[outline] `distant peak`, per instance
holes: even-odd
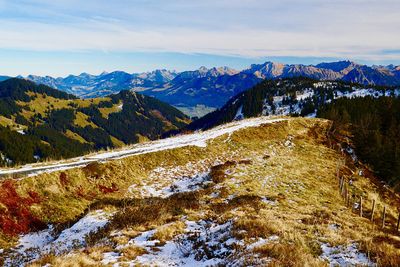
[[[207,72],[208,70],[209,69],[204,66],[201,66],[198,70],[203,72]]]
[[[79,75],[77,76],[81,77],[85,77],[92,76],[88,73],[84,72]]]

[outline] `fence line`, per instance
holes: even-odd
[[[350,207],[351,211],[357,214],[361,217],[365,217],[368,213],[366,208],[366,204],[368,199],[364,199],[363,196],[359,196],[351,194],[350,191],[351,185],[350,181],[346,181],[345,176],[340,176],[339,171],[338,167],[336,178],[337,176],[339,193],[344,200],[346,207]],[[383,204],[383,208],[380,223],[381,229],[385,229],[389,226],[391,226],[395,229],[396,233],[400,234],[399,232],[400,228],[400,209],[397,220],[393,226],[387,219],[387,206]],[[371,206],[369,220],[374,224],[374,217],[376,212],[377,200],[374,198]],[[354,202],[358,200],[357,207]]]

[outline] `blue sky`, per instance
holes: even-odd
[[[253,63],[260,63],[268,60],[286,63],[300,63],[311,64],[323,61],[347,59],[369,64],[400,64],[400,1],[396,0],[175,0],[84,0],[0,0],[0,74],[7,75],[30,74],[60,76],[84,72],[97,73],[104,71],[123,70],[129,72],[138,72],[161,68],[178,70],[195,69],[201,66],[228,66],[241,69]]]

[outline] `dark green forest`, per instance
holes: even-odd
[[[345,129],[350,131],[353,136],[352,140],[354,144],[357,156],[365,163],[369,164],[377,175],[383,180],[393,186],[396,190],[400,190],[400,99],[392,97],[382,97],[378,98],[366,97],[364,98],[344,99],[339,99],[330,104],[321,107],[318,112],[318,117],[329,119],[334,122],[334,128],[339,131]]]

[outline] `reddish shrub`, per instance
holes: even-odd
[[[76,195],[80,197],[84,198],[85,196],[84,190],[82,186],[79,186],[76,191]]]
[[[0,213],[0,225],[1,229],[5,234],[10,235],[14,235],[27,232],[31,230],[35,230],[43,228],[46,225],[42,222],[31,213],[29,209],[33,204],[40,203],[40,198],[37,192],[32,191],[28,192],[29,197],[22,197],[17,194],[15,187],[15,182],[12,180],[6,180],[1,184],[0,189],[0,203],[6,207],[6,209]]]
[[[99,190],[103,193],[105,194],[110,193],[111,193],[115,192],[119,190],[117,185],[114,183],[113,182],[111,187],[107,187],[102,185],[98,185]]]
[[[60,175],[60,181],[61,185],[65,188],[68,185],[69,181],[66,173],[65,172],[61,172]]]

